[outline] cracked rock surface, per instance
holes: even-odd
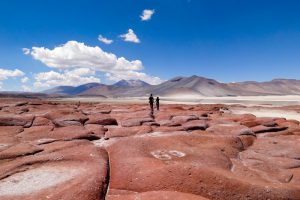
[[[249,114],[234,114],[223,105],[162,105],[160,110],[151,115],[147,104],[121,104],[54,102],[44,100],[0,99],[0,124],[0,200],[9,200],[70,199],[91,200],[107,199],[112,200],[145,200],[164,199],[168,200],[241,199],[300,199],[300,126],[298,121],[281,118],[262,118]]]

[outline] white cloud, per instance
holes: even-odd
[[[21,86],[24,92],[28,92],[32,91],[32,87],[31,89],[30,87],[26,85],[23,85]]]
[[[142,16],[141,14],[140,17],[142,21],[146,21],[150,20],[152,16],[155,12],[155,10],[152,10],[147,9],[143,10]]]
[[[121,39],[122,37],[124,41],[136,43],[140,43],[140,40],[139,39],[132,29],[128,29],[128,33],[120,35]]]
[[[114,41],[109,39],[108,39],[104,37],[101,35],[99,35],[98,38],[98,40],[106,44],[110,44]]]
[[[65,44],[51,49],[43,47],[32,47],[31,54],[33,58],[40,61],[51,68],[57,69],[61,72],[52,71],[39,73],[35,75],[35,81],[34,86],[39,87],[51,87],[59,85],[78,85],[90,82],[100,82],[100,79],[96,77],[96,72],[106,73],[108,79],[116,81],[122,79],[139,79],[154,84],[160,83],[162,81],[157,77],[153,77],[140,71],[144,68],[143,63],[139,60],[134,60],[130,61],[123,57],[118,57],[114,54],[105,52],[99,46],[92,47],[76,41],[70,41]]]
[[[22,50],[25,55],[29,55],[30,53],[30,49],[26,48],[22,48]]]
[[[25,77],[21,79],[21,82],[24,83],[28,82],[29,78],[27,77]]]
[[[61,73],[53,71],[39,73],[34,76],[35,80],[34,86],[40,88],[44,88],[63,85],[74,86],[75,86],[87,83],[96,82],[100,82],[100,79],[94,76],[96,72],[90,69],[86,68],[76,68],[78,69],[70,70],[66,70]]]
[[[1,69],[0,67],[0,90],[2,87],[3,83],[2,81],[12,77],[20,77],[25,75],[23,71],[22,73],[22,71],[18,69],[13,70]]]
[[[143,67],[140,60],[129,61],[122,57],[118,58],[115,54],[105,52],[99,46],[92,47],[76,41],[68,41],[67,43],[61,46],[56,47],[52,50],[42,47],[33,47],[31,53],[33,58],[40,61],[49,67],[54,68],[63,69],[67,69],[79,67],[84,67],[93,69],[99,71],[124,70],[141,70]]]
[[[162,83],[162,81],[159,77],[151,76],[150,76],[146,74],[141,72],[131,71],[126,71],[126,72],[111,74],[112,73],[107,73],[105,74],[108,79],[114,81],[118,81],[123,79],[126,80],[131,80],[131,79],[135,80],[139,79],[144,81],[150,84],[155,85]]]
[[[18,69],[13,70],[1,69],[0,67],[0,81],[8,79],[10,77],[18,77],[23,76],[25,75],[23,71],[22,73],[22,71]]]

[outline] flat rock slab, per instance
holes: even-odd
[[[291,198],[296,196],[300,197],[300,192],[295,188],[291,188],[287,185],[282,186],[280,182],[274,182],[265,178],[257,176],[255,181],[251,180],[245,180],[243,175],[232,171],[235,167],[231,160],[235,158],[239,151],[241,153],[243,148],[237,137],[218,137],[196,136],[192,135],[188,136],[174,136],[170,135],[165,137],[139,137],[124,139],[117,142],[108,147],[110,158],[111,173],[110,180],[110,188],[133,191],[140,193],[157,190],[167,190],[193,194],[215,199],[242,199],[246,198],[257,199],[273,199],[279,197],[283,199]],[[264,190],[267,186],[271,192]],[[282,177],[289,178],[288,174]]]
[[[5,114],[1,114],[0,117],[0,126],[18,126],[29,127],[31,126],[34,119],[34,115],[19,115]]]
[[[32,156],[25,155],[14,160],[5,162],[0,167],[0,200],[25,200],[48,199],[64,199],[68,200],[75,199],[98,200],[100,198],[104,199],[108,178],[108,164],[107,162],[108,158],[106,152],[98,149],[88,142],[73,141],[67,142],[60,142],[58,141],[40,146],[45,150]]]
[[[110,115],[98,114],[92,114],[94,115],[90,115],[89,114],[88,119],[85,124],[90,124],[107,125],[118,125],[118,124],[116,119],[111,117]]]

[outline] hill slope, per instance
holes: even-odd
[[[89,96],[102,95],[108,97],[138,97],[148,95],[151,93],[161,96],[178,97],[184,96],[185,97],[189,96],[193,97],[210,96],[241,96],[264,95],[300,95],[300,80],[288,79],[277,79],[267,82],[258,82],[252,81],[232,83],[221,83],[215,80],[197,76],[188,77],[176,77],[157,85],[152,85],[140,80],[122,80],[112,85],[107,85],[96,83],[92,83],[81,85],[76,87],[68,86],[60,86],[43,92],[50,94],[59,94],[76,95]]]

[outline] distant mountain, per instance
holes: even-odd
[[[259,82],[251,81],[232,83],[221,83],[215,80],[194,75],[189,77],[176,77],[157,85],[152,85],[140,80],[122,80],[112,85],[107,85],[96,83],[85,84],[76,87],[68,86],[60,86],[43,92],[50,94],[64,94],[69,95],[92,96],[119,97],[139,97],[148,95],[152,93],[155,95],[173,97],[192,97],[215,96],[235,96],[280,95],[300,95],[300,80],[288,79],[276,79],[266,82]]]
[[[118,83],[113,84],[113,86],[118,87],[146,87],[151,85],[143,81],[139,80],[122,80],[120,81],[116,82]]]
[[[223,84],[216,81],[212,79],[208,79],[203,77],[195,76],[196,75],[189,77],[177,77],[163,83],[159,85],[154,86],[151,88],[151,92],[155,94],[158,94],[162,96],[179,96],[182,94],[192,94],[198,96],[225,96],[232,95],[236,94],[234,93],[228,88],[226,84]]]
[[[51,89],[43,91],[43,93],[50,94],[56,94],[73,95],[77,95],[85,91],[94,87],[98,87],[105,86],[104,84],[96,83],[88,83],[86,84],[80,85],[76,87],[70,86],[61,86],[55,87]]]
[[[236,91],[239,95],[243,96],[244,95],[295,95],[299,95],[300,93],[300,80],[290,79],[274,79],[274,80],[266,82],[258,82],[252,81],[233,83],[228,84],[228,85],[232,90]]]

